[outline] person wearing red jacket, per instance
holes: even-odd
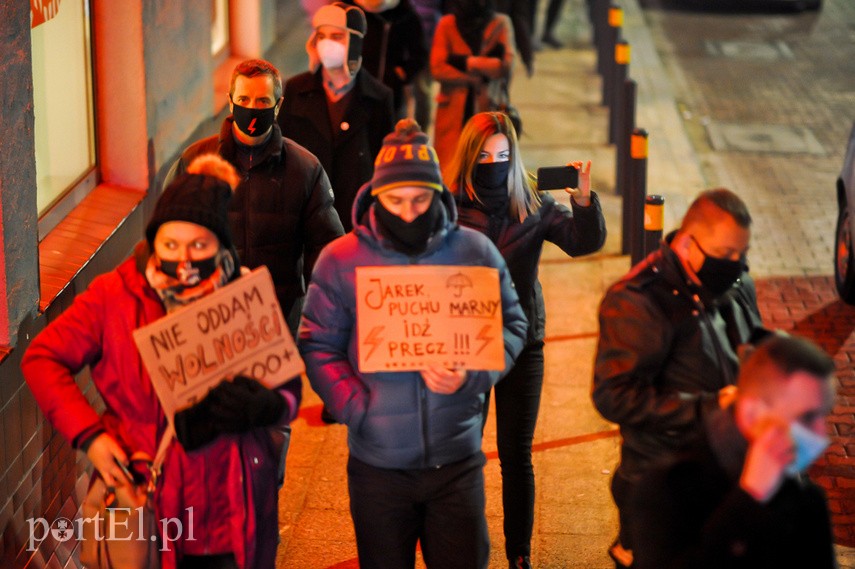
[[[122,468],[133,454],[142,453],[154,458],[160,439],[167,430],[167,419],[134,343],[132,332],[240,277],[241,270],[228,225],[227,208],[239,177],[228,163],[216,156],[202,156],[170,184],[159,199],[146,231],[146,240],[117,269],[100,276],[34,339],[23,357],[22,372],[40,407],[56,430],[76,448],[83,450],[107,486],[128,484]],[[174,415],[176,439],[167,450],[155,494],[156,519],[178,519],[182,530],[177,538],[160,522],[162,569],[212,568],[274,569],[278,535],[277,486],[281,478],[289,422],[296,416],[302,392],[299,376],[274,391],[249,378],[239,376],[230,381],[224,380],[197,404]],[[105,410],[100,417],[74,379],[87,366]]]

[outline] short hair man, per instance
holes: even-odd
[[[357,191],[372,175],[375,157],[379,151],[384,136],[393,130],[393,95],[390,89],[362,68],[362,46],[366,28],[365,16],[359,7],[338,2],[321,7],[314,15],[312,21],[313,31],[306,45],[311,70],[288,79],[285,85],[285,94],[278,120],[283,135],[296,141],[318,157],[331,181],[335,196],[335,207],[345,231],[352,229],[351,210]]]
[[[348,426],[348,487],[360,566],[365,569],[414,567],[417,541],[429,568],[486,569],[489,559],[489,539],[485,514],[481,416],[486,394],[504,374],[496,371],[453,369],[431,364],[421,371],[361,372],[358,368],[355,273],[359,266],[478,265],[495,268],[499,272],[506,372],[522,349],[528,327],[505,263],[498,250],[484,235],[457,225],[454,199],[443,184],[435,151],[413,121],[404,118],[385,139],[372,180],[361,189],[355,205],[357,228],[324,249],[311,283],[300,327],[299,347],[310,382],[336,419]]]
[[[634,569],[683,568],[836,568],[828,509],[823,492],[802,473],[827,446],[826,419],[834,400],[833,360],[820,349],[806,339],[773,335],[754,351],[740,369],[736,399],[729,407],[715,411],[704,417],[704,436],[698,446],[670,463],[653,468],[640,479],[644,490],[635,494],[635,511],[630,523],[634,555]]]
[[[199,154],[217,153],[235,166],[242,178],[229,208],[229,217],[235,245],[242,264],[250,268],[266,265],[271,273],[279,301],[292,333],[296,332],[306,286],[316,259],[324,246],[344,232],[333,206],[334,197],[327,175],[317,158],[300,145],[282,136],[276,117],[282,102],[282,83],[278,70],[266,60],[252,59],[238,64],[232,75],[229,94],[230,115],[224,120],[219,134],[197,141],[185,150],[167,177],[166,184]]]
[[[763,332],[752,284],[746,273],[745,257],[749,247],[751,218],[745,205],[737,195],[725,188],[704,191],[690,206],[679,229],[666,242],[608,290],[599,308],[600,335],[594,373],[593,402],[603,417],[619,425],[622,437],[621,458],[612,480],[612,493],[619,511],[621,528],[619,538],[609,552],[619,565],[631,565],[631,548],[625,528],[631,513],[630,496],[637,479],[652,462],[670,454],[697,436],[701,413],[728,399],[738,370],[737,349]]]

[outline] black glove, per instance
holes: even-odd
[[[236,376],[232,382],[224,381],[211,392],[211,414],[221,432],[230,433],[240,433],[258,427],[268,426],[279,420],[285,410],[286,403],[284,398],[277,392],[269,389],[253,379],[242,376]]]
[[[485,56],[490,57],[501,59],[503,59],[505,55],[505,48],[504,44],[499,43],[494,46]]]
[[[464,55],[451,54],[447,58],[447,63],[456,69],[462,72],[467,72],[467,62],[468,56]]]
[[[214,420],[211,410],[213,401],[212,390],[198,403],[175,414],[174,422],[176,437],[187,452],[192,451],[206,445],[217,437],[220,433]]]

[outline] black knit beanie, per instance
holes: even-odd
[[[154,212],[146,228],[146,239],[152,248],[155,236],[160,226],[166,222],[175,221],[191,222],[207,228],[218,237],[221,247],[229,250],[234,246],[228,220],[227,209],[232,196],[232,190],[228,183],[216,177],[200,174],[182,174],[173,180],[158,199]]]

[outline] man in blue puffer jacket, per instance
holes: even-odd
[[[418,540],[428,567],[472,569],[488,567],[489,540],[484,512],[484,455],[481,450],[481,414],[486,394],[504,372],[448,369],[436,365],[420,371],[365,373],[359,372],[356,326],[355,268],[359,266],[476,265],[498,269],[503,313],[505,370],[509,370],[524,344],[527,324],[503,258],[493,244],[480,233],[458,226],[454,200],[443,184],[435,152],[415,122],[404,118],[384,140],[371,181],[361,188],[353,207],[353,231],[329,244],[322,252],[314,270],[303,313],[298,342],[311,384],[335,419],[347,425],[350,455],[347,467],[351,512],[355,527],[360,568],[413,568]]]

